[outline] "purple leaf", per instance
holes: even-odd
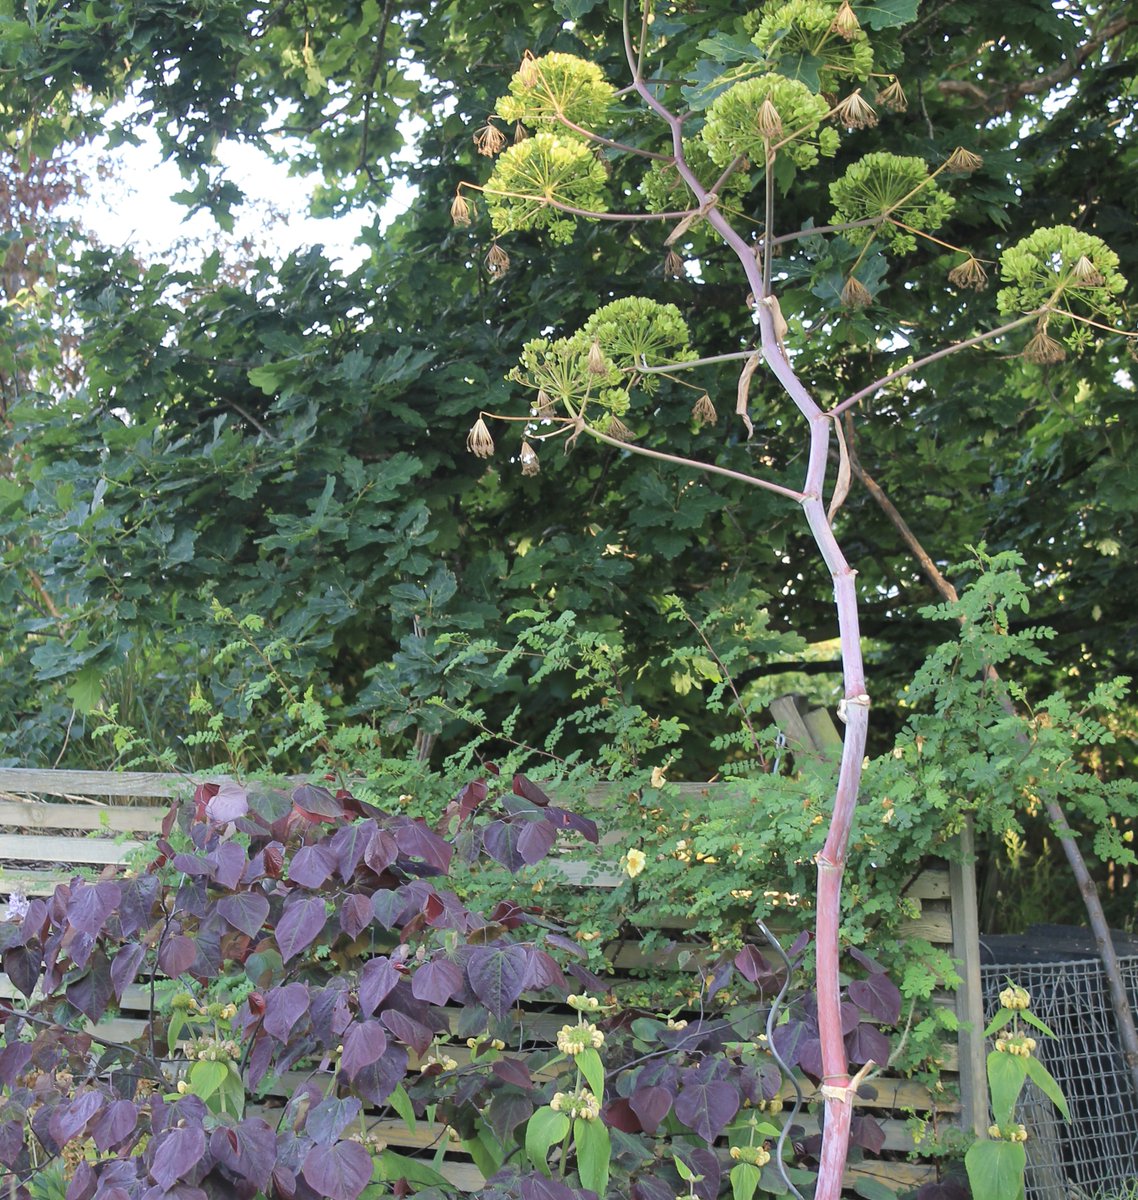
[[[321,896],[308,896],[287,904],[286,908],[276,927],[276,939],[283,961],[287,962],[308,947],[323,931],[326,923],[325,902]]]
[[[37,949],[20,946],[5,950],[2,957],[3,970],[15,987],[26,997],[30,999],[38,981],[42,964],[42,952]]]
[[[309,1008],[309,994],[307,985],[299,982],[294,982],[271,990],[266,997],[266,1007],[263,1025],[265,1030],[280,1042],[286,1042],[292,1029]]]
[[[867,1114],[856,1114],[852,1117],[850,1136],[851,1144],[862,1147],[875,1155],[880,1154],[885,1144],[885,1131],[875,1118]]]
[[[701,1200],[715,1200],[719,1193],[721,1170],[718,1158],[712,1150],[700,1147],[684,1148],[680,1156],[693,1171],[694,1175],[703,1177],[691,1183],[693,1194]]]
[[[861,1065],[871,1060],[882,1065],[888,1062],[890,1051],[889,1039],[875,1027],[867,1023],[860,1023],[855,1030],[845,1037],[846,1052],[853,1063]]]
[[[520,1181],[520,1193],[523,1200],[578,1200],[578,1195],[572,1188],[560,1181],[539,1174],[525,1177]]]
[[[782,972],[775,970],[764,956],[755,946],[747,944],[739,951],[734,960],[735,966],[746,979],[757,987],[761,995],[775,995],[781,987],[784,976]]]
[[[524,774],[518,773],[513,776],[512,790],[515,794],[529,801],[535,805],[544,808],[551,803],[550,797],[536,784],[527,778]]]
[[[895,984],[882,973],[874,973],[864,980],[857,980],[850,983],[848,990],[849,998],[871,1018],[889,1025],[895,1025],[899,1020],[902,1004],[901,993]]]
[[[502,1058],[494,1061],[491,1065],[492,1072],[506,1083],[525,1089],[532,1087],[532,1077],[527,1066],[522,1060],[510,1058]]]
[[[89,1122],[106,1104],[106,1097],[99,1091],[87,1091],[77,1096],[68,1104],[56,1109],[49,1122],[49,1128],[52,1136],[61,1146],[81,1134]]]
[[[309,1111],[305,1125],[305,1132],[317,1145],[332,1146],[340,1137],[343,1132],[360,1114],[362,1107],[360,1100],[354,1097],[344,1099],[327,1098]]]
[[[659,1176],[644,1175],[639,1178],[630,1186],[630,1200],[674,1200],[675,1194],[675,1188]]]
[[[572,830],[580,834],[591,844],[597,844],[599,835],[596,823],[590,819],[560,808],[551,807],[545,810],[547,819],[554,822],[562,829]]]
[[[390,960],[385,957],[368,960],[361,973],[358,997],[361,1012],[366,1016],[371,1016],[399,982],[401,974]]]
[[[257,937],[263,930],[270,911],[269,899],[259,892],[247,891],[222,898],[217,905],[217,910],[229,925],[252,938]]]
[[[394,838],[388,831],[375,828],[372,833],[364,849],[363,858],[366,865],[377,874],[382,874],[398,857],[399,849]]]
[[[544,820],[525,822],[517,839],[517,849],[526,865],[532,865],[544,859],[556,840],[557,828],[549,821]]]
[[[309,784],[304,784],[295,789],[292,794],[293,807],[310,821],[336,823],[345,816],[344,804],[325,788]]]
[[[197,955],[197,948],[194,939],[186,935],[178,934],[165,938],[160,945],[157,956],[159,966],[169,979],[175,979],[187,971],[195,962]]]
[[[372,908],[376,918],[384,928],[390,930],[396,925],[401,917],[408,910],[408,905],[402,889],[396,890],[384,890],[373,893],[371,900]]]
[[[318,888],[326,881],[336,868],[337,862],[335,855],[329,848],[319,845],[308,845],[300,848],[293,856],[289,866],[288,879],[293,883],[308,888]]]
[[[850,947],[848,952],[852,958],[872,974],[878,974],[883,973],[884,969],[879,963],[857,947]]]
[[[417,999],[439,1006],[444,1005],[463,988],[463,977],[461,969],[453,963],[445,959],[439,959],[426,962],[417,969],[412,977],[411,983],[412,995]]]
[[[802,1040],[798,1047],[797,1056],[797,1063],[804,1072],[816,1079],[821,1079],[824,1073],[824,1069],[821,1054],[821,1042],[817,1035],[812,1034]]]
[[[524,946],[513,945],[504,947],[481,947],[473,950],[467,964],[467,974],[473,992],[495,1018],[503,1020],[523,992],[528,971],[530,952]]]
[[[261,1191],[267,1190],[277,1155],[277,1136],[275,1130],[261,1117],[249,1117],[232,1127],[215,1129],[210,1138],[210,1148],[217,1161],[250,1182]]]
[[[499,863],[512,873],[517,873],[526,863],[518,848],[518,841],[521,831],[518,822],[511,820],[496,820],[488,824],[483,831],[482,838],[485,851],[493,860]]]
[[[342,881],[346,883],[352,879],[364,854],[369,841],[378,830],[373,818],[339,828],[328,843],[327,848],[336,857],[337,871]]]
[[[131,942],[120,949],[111,963],[110,978],[116,1001],[121,1003],[124,990],[133,983],[137,975],[145,955],[145,947],[139,942]]]
[[[740,1095],[734,1087],[723,1081],[714,1081],[709,1083],[690,1083],[683,1087],[675,1101],[674,1108],[676,1117],[695,1132],[709,1144],[714,1142],[739,1109]]]
[[[453,854],[453,847],[449,842],[435,834],[420,819],[401,826],[394,832],[399,851],[404,855],[422,860],[442,874],[448,872]]]
[[[65,991],[65,999],[92,1021],[100,1021],[113,997],[113,988],[110,976],[110,963],[100,949],[93,954],[86,974],[80,979],[68,985]]]
[[[341,929],[354,941],[371,923],[375,916],[371,897],[365,894],[353,894],[346,899],[340,909],[339,920]]]
[[[168,1128],[151,1142],[152,1154],[150,1169],[151,1178],[161,1187],[169,1191],[177,1182],[193,1172],[205,1156],[206,1148],[206,1136],[201,1126],[187,1125]]]
[[[645,1133],[652,1136],[672,1106],[673,1098],[671,1092],[665,1088],[657,1086],[637,1088],[629,1098],[630,1106],[637,1117]]]
[[[341,1069],[350,1081],[363,1068],[375,1062],[385,1053],[387,1046],[387,1039],[383,1028],[379,1022],[373,1019],[354,1023],[348,1028],[343,1038],[343,1052],[341,1060]]]
[[[106,1153],[121,1143],[136,1129],[138,1117],[138,1108],[132,1101],[121,1099],[111,1102],[91,1128],[90,1135],[99,1152]]]
[[[421,1055],[425,1054],[433,1040],[433,1033],[428,1027],[396,1009],[386,1009],[381,1014],[380,1019],[395,1037]]]
[[[77,881],[67,911],[67,920],[74,929],[94,937],[100,933],[107,917],[121,900],[121,886],[111,882],[88,884]]]
[[[234,842],[227,840],[207,855],[207,861],[214,867],[213,880],[217,886],[225,890],[233,890],[238,886],[248,862],[245,850]]]
[[[358,1142],[346,1141],[330,1146],[315,1145],[305,1158],[301,1171],[303,1178],[321,1196],[331,1200],[356,1200],[372,1178],[372,1159],[367,1150]]]
[[[530,953],[524,987],[524,991],[539,991],[549,987],[565,988],[564,975],[555,960],[545,952],[535,949]]]
[[[205,806],[205,815],[210,822],[217,824],[225,824],[236,821],[245,816],[249,810],[248,794],[245,788],[232,781],[223,781],[214,796],[208,800]]]
[[[352,1081],[353,1091],[373,1105],[380,1105],[385,1103],[397,1087],[404,1081],[408,1064],[408,1054],[404,1048],[389,1043],[387,1050],[379,1060],[360,1069]]]

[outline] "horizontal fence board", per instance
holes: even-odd
[[[7,800],[0,802],[0,827],[14,827],[39,830],[43,829],[92,832],[153,834],[159,832],[168,809],[129,805],[96,806]]]
[[[23,862],[123,865],[132,854],[145,847],[143,843],[118,842],[99,838],[18,834],[14,835],[0,835],[0,860]]]
[[[147,772],[110,772],[71,770],[0,768],[0,793],[24,793],[48,795],[107,798],[112,797],[132,797],[155,798],[192,790],[194,783],[185,776],[169,773]]]

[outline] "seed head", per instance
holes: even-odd
[[[520,81],[525,87],[530,88],[535,85],[538,75],[538,71],[533,53],[527,49],[524,53],[517,73]]]
[[[1089,258],[1084,255],[1080,257],[1072,269],[1072,275],[1079,285],[1090,287],[1103,286],[1104,278]]]
[[[673,250],[669,249],[666,255],[664,263],[664,279],[685,279],[688,273],[683,258]]]
[[[957,147],[949,157],[946,163],[946,169],[954,173],[971,174],[984,164],[982,157],[961,147]]]
[[[596,375],[603,375],[607,373],[607,366],[604,354],[598,340],[594,338],[589,348],[587,359],[587,366],[590,373]]]
[[[603,431],[609,436],[620,441],[629,441],[633,440],[633,435],[631,430],[614,414],[610,414],[606,427]]]
[[[852,129],[857,129],[876,126],[879,122],[876,112],[862,97],[859,90],[852,93],[835,106],[834,114],[840,123]]]
[[[523,440],[519,455],[523,476],[530,476],[538,474],[540,470],[540,466],[537,455],[528,442]]]
[[[471,225],[475,209],[472,203],[468,201],[460,191],[456,193],[455,197],[450,207],[450,216],[455,227],[464,228]]]
[[[704,392],[695,403],[692,410],[692,416],[698,427],[716,424],[718,419],[715,407],[708,394]]]
[[[515,125],[513,138],[514,144],[520,143],[528,138],[529,134],[522,123],[519,120]]]
[[[841,302],[844,307],[851,308],[868,308],[872,303],[872,295],[861,282],[851,275],[847,279],[841,294]]]
[[[975,257],[970,255],[965,261],[951,270],[948,275],[949,281],[955,286],[962,289],[983,290],[987,287],[988,277],[982,265]]]
[[[473,134],[473,140],[478,153],[488,157],[493,157],[500,153],[507,144],[507,139],[505,134],[490,122],[485,125]]]
[[[469,452],[480,458],[490,458],[494,452],[494,443],[489,431],[482,417],[479,417],[469,432],[466,445]]]
[[[764,138],[773,142],[782,136],[783,128],[781,117],[772,101],[767,97],[760,108],[757,120],[758,133]]]
[[[489,274],[495,279],[499,279],[505,275],[511,263],[508,255],[495,241],[491,246],[484,259],[484,264]]]
[[[862,28],[848,0],[842,0],[842,4],[830,25],[830,30],[837,33],[847,41],[851,41]]]
[[[1027,361],[1039,364],[1052,364],[1063,360],[1067,356],[1063,345],[1048,335],[1046,321],[1041,321],[1037,327],[1037,331],[1027,344],[1023,352],[1023,356]]]
[[[546,420],[552,419],[556,414],[556,408],[552,399],[544,389],[539,389],[537,396],[535,408],[535,414],[539,419]]]
[[[895,112],[905,112],[908,106],[907,99],[898,79],[894,77],[890,83],[877,96],[877,103],[883,107]]]

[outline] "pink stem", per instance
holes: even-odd
[[[778,340],[762,272],[751,247],[714,205],[705,216],[740,261],[757,302],[763,358],[809,424],[809,452],[802,504],[811,532],[834,581],[846,701],[847,721],[833,811],[825,844],[817,859],[816,959],[818,1018],[825,1092],[825,1123],[815,1200],[839,1200],[848,1151],[852,1107],[849,1070],[841,1024],[839,963],[841,891],[848,841],[859,789],[868,723],[868,709],[859,631],[855,573],[845,560],[825,513],[823,496],[832,417],[824,412],[798,379]],[[703,210],[709,195],[692,172],[683,155],[680,119],[663,105],[634,70],[634,86],[643,100],[672,130],[674,163]]]

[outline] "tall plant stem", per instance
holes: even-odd
[[[1134,1095],[1138,1099],[1138,1032],[1115,948],[1096,885],[1058,798],[1052,796],[1044,800],[1045,809],[1061,844],[1073,877],[1078,887],[1104,970]],[[926,550],[879,484],[865,472],[853,450],[852,432],[847,438],[853,472],[866,488],[908,546],[937,593],[949,603],[958,603],[958,591],[939,570]],[[998,688],[998,699],[1002,709],[1010,716],[1018,716],[1016,709],[995,667],[987,664],[984,676]],[[1022,731],[1016,738],[1025,745],[1029,739]]]
[[[841,1021],[839,946],[842,883],[850,832],[860,784],[869,713],[860,640],[855,575],[845,558],[828,521],[822,499],[832,421],[798,379],[780,344],[764,273],[749,243],[734,229],[688,166],[683,152],[681,119],[666,108],[641,76],[628,33],[628,6],[625,2],[625,44],[634,87],[644,102],[670,128],[676,167],[714,229],[739,260],[756,301],[763,358],[807,422],[809,433],[808,462],[801,503],[812,535],[833,578],[844,680],[846,727],[833,808],[825,843],[817,857],[816,956],[817,1008],[823,1070],[822,1090],[825,1100],[825,1120],[815,1200],[839,1200],[848,1151],[853,1099]],[[770,220],[763,236],[772,237]]]

